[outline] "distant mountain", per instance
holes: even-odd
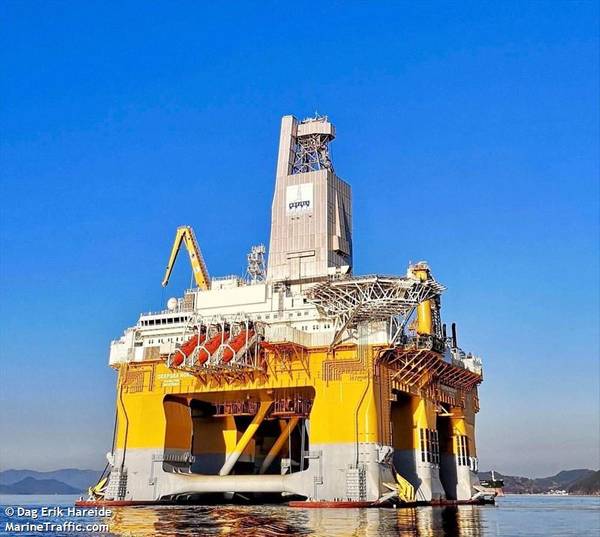
[[[600,470],[591,474],[576,481],[568,487],[568,492],[572,494],[600,495]]]
[[[571,485],[577,481],[594,474],[594,470],[584,469],[576,469],[574,470],[566,470],[560,472],[554,476],[543,478],[539,478],[534,480],[537,486],[551,490],[561,489],[566,490]]]
[[[60,481],[74,488],[79,492],[87,490],[88,487],[96,483],[100,477],[101,471],[88,469],[84,470],[70,468],[52,471],[42,472],[28,469],[16,470],[13,469],[0,472],[0,485],[12,485],[28,477],[31,477],[37,480],[55,480]]]
[[[496,479],[504,479],[504,492],[509,493],[545,493],[554,490],[568,490],[571,485],[596,473],[595,471],[588,469],[575,469],[562,471],[553,476],[541,478],[530,478],[518,476],[511,476],[505,475],[495,472]],[[481,480],[490,479],[492,472],[480,472],[479,477]]]
[[[0,472],[0,494],[76,494],[86,491],[88,487],[96,483],[100,476],[101,472],[96,470],[83,470],[71,468],[45,472],[24,469],[20,470],[8,470]],[[562,471],[553,476],[541,478],[530,478],[518,476],[510,476],[495,472],[496,479],[504,479],[504,492],[509,493],[545,493],[551,490],[566,490],[573,494],[600,494],[600,472],[587,469],[576,469]],[[478,477],[482,480],[491,478],[491,472],[480,472]]]
[[[0,484],[0,494],[35,494],[39,495],[60,494],[77,494],[81,492],[80,489],[75,488],[68,485],[63,482],[53,479],[45,479],[39,480],[32,477],[27,477],[15,483],[8,485]]]

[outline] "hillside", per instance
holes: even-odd
[[[26,470],[7,470],[0,473],[0,494],[79,494],[95,483],[101,472],[93,470],[65,469],[45,472]],[[503,479],[505,484],[504,489],[505,493],[544,493],[554,490],[566,490],[572,494],[585,494],[600,495],[600,472],[587,469],[576,469],[562,471],[553,476],[538,478],[530,478],[518,476],[510,476],[495,472],[496,478]],[[491,472],[479,472],[480,479],[490,479]]]
[[[45,479],[39,480],[32,477],[27,477],[15,483],[11,484],[0,484],[0,494],[34,494],[38,495],[55,494],[77,494],[82,492],[78,489],[70,486],[60,481],[53,479]]]
[[[567,488],[570,494],[600,495],[600,470],[578,480]]]
[[[36,480],[54,480],[59,481],[79,491],[84,491],[91,485],[96,483],[99,477],[101,472],[96,470],[68,468],[44,472],[25,469],[19,470],[11,469],[0,472],[0,485],[12,485],[26,478],[30,477]]]
[[[591,475],[595,472],[588,469],[576,469],[574,470],[565,470],[560,472],[554,476],[543,478],[539,478],[534,480],[538,487],[545,488],[549,490],[554,489],[566,489],[575,482]]]
[[[522,494],[545,493],[554,490],[567,490],[575,483],[596,473],[592,470],[586,469],[563,470],[553,476],[538,478],[530,478],[518,476],[510,476],[495,472],[496,478],[504,480],[504,493]],[[479,479],[490,479],[491,472],[479,472]]]

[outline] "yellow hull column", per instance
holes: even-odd
[[[393,430],[394,464],[396,471],[416,488],[416,501],[431,501],[445,498],[445,493],[440,479],[439,468],[439,448],[438,433],[436,427],[436,408],[434,403],[426,399],[407,394],[398,394],[398,400],[392,404],[391,416]]]
[[[148,383],[152,377],[154,368],[142,367],[121,366],[119,376],[117,409],[117,424],[115,448],[113,455],[114,463],[105,496],[106,500],[157,500],[159,495],[157,487],[158,479],[164,471],[189,471],[192,459],[191,450],[192,432],[190,410],[185,397],[167,396],[163,393],[147,391]]]
[[[477,460],[474,439],[474,414],[467,404],[467,408],[455,407],[451,409],[450,414],[443,428],[445,437],[442,442],[441,463],[441,478],[449,500],[470,500],[476,492],[473,487],[479,483],[477,475]]]

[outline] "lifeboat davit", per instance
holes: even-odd
[[[203,345],[199,350],[197,360],[197,364],[202,364],[206,362],[210,357],[218,348],[222,343],[228,340],[229,336],[229,332],[218,332]]]
[[[206,338],[205,334],[201,334],[192,336],[191,338],[181,345],[181,347],[174,352],[172,356],[171,363],[172,365],[177,366],[181,365],[185,359],[190,355],[199,344],[203,343]]]
[[[251,340],[254,335],[254,330],[242,330],[238,335],[231,339],[231,340],[225,348],[222,355],[222,363],[228,363],[246,343],[246,342]]]

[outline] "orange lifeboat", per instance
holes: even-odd
[[[222,358],[222,363],[228,363],[246,343],[248,341],[254,336],[254,330],[243,330],[229,342],[223,353]]]
[[[218,348],[221,344],[223,342],[227,341],[229,337],[229,332],[218,332],[201,347],[198,354],[197,363],[202,364],[206,362],[210,357]]]
[[[199,344],[203,343],[206,337],[204,333],[199,335],[193,335],[190,339],[183,343],[181,347],[174,352],[171,364],[177,367],[183,363],[184,359],[188,357]]]

